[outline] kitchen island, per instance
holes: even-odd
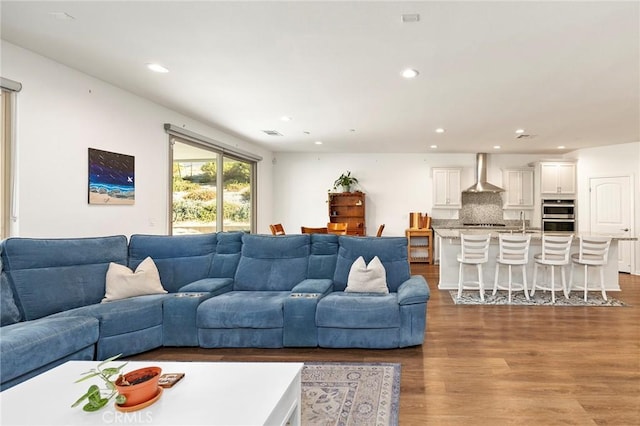
[[[490,291],[493,287],[496,259],[498,254],[499,234],[507,232],[519,233],[522,231],[502,229],[461,229],[439,228],[433,227],[434,233],[438,241],[436,246],[439,250],[439,270],[440,280],[437,288],[444,290],[457,290],[458,283],[459,264],[456,257],[460,252],[460,234],[491,234],[491,240],[488,263],[483,266],[483,278],[485,285],[485,291]],[[605,286],[606,291],[620,291],[618,272],[618,242],[622,240],[629,240],[634,241],[638,238],[622,236],[606,235],[612,237],[607,264],[604,268]],[[531,235],[531,242],[529,252],[529,262],[527,266],[527,281],[530,290],[532,282],[534,265],[533,256],[541,252],[542,232],[538,230],[528,230],[527,233]],[[583,268],[574,268],[574,282],[583,282],[584,277]],[[589,268],[589,283],[599,282],[599,277],[595,268]],[[572,243],[571,253],[579,252],[579,233],[574,233],[574,239]],[[569,280],[570,263],[566,269],[566,279]],[[552,233],[557,235],[563,233]],[[504,274],[500,280],[503,281]]]

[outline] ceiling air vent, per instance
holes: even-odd
[[[282,134],[275,130],[261,130],[266,134],[272,136],[283,136]]]

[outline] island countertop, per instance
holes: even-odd
[[[496,264],[495,260],[499,250],[499,235],[505,233],[519,234],[521,230],[488,228],[484,229],[470,229],[433,227],[435,237],[436,235],[439,263],[439,274],[440,280],[438,288],[442,290],[457,290],[459,270],[459,264],[456,257],[460,252],[461,234],[491,234],[491,239],[489,250],[489,259],[484,269],[483,277],[488,289],[493,283]],[[609,260],[604,268],[606,290],[619,291],[618,262],[618,247],[620,241],[636,241],[638,237],[630,237],[622,234],[616,235],[607,235],[588,233],[574,233],[571,251],[574,253],[578,252],[580,243],[578,236],[582,235],[611,237],[612,241],[609,251]],[[531,268],[534,263],[533,256],[541,251],[543,231],[531,229],[526,233],[531,235],[531,248],[529,252],[529,260],[527,269]],[[584,277],[582,268],[575,268],[575,282],[580,282]],[[566,232],[546,232],[545,235],[561,235],[572,234]],[[595,278],[595,269],[589,271],[591,283]]]
[[[446,228],[434,227],[433,229],[436,236],[447,239],[460,239],[460,234],[472,234],[470,235],[490,234],[492,239],[498,239],[500,234],[507,234],[511,233],[516,234],[520,234],[521,230],[507,229],[497,229],[493,228],[481,229],[476,228],[472,229],[450,228]],[[583,233],[573,232],[574,236],[576,239],[582,236],[587,236],[610,237],[614,241],[637,241],[638,237],[627,236],[623,234],[607,234]],[[531,230],[526,230],[526,234],[531,235],[531,240],[541,240],[543,233],[541,230],[529,229]],[[570,232],[546,232],[545,235],[566,235],[571,234]]]

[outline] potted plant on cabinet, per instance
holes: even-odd
[[[335,191],[338,187],[342,187],[343,192],[351,192],[351,187],[358,183],[358,179],[352,176],[350,170],[345,173],[341,174],[334,182],[333,188]]]

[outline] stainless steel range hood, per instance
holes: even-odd
[[[483,193],[481,192],[489,193],[493,193],[504,192],[504,189],[487,182],[487,176],[486,153],[476,153],[476,182],[471,186],[462,192]]]

